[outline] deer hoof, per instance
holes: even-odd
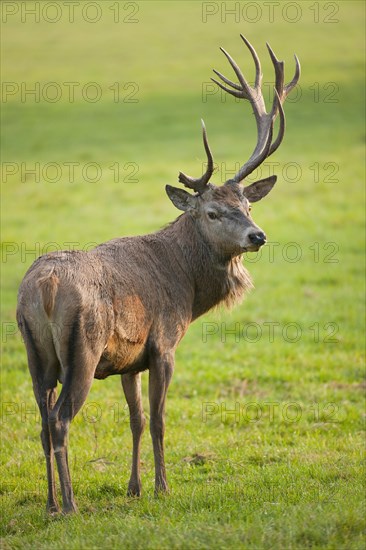
[[[46,510],[47,514],[52,516],[55,515],[59,514],[61,510],[57,502],[53,502],[51,503],[47,503]]]
[[[67,515],[79,512],[75,504],[73,503],[70,504],[70,505],[63,507],[62,513],[63,515]]]
[[[140,497],[141,495],[141,487],[134,485],[129,485],[127,492],[127,496],[132,497]]]

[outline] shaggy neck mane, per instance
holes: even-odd
[[[185,213],[159,232],[161,237],[175,247],[174,253],[178,262],[185,265],[187,272],[187,276],[191,277],[194,287],[193,318],[196,318],[215,306],[223,305],[230,308],[242,300],[246,292],[253,287],[250,275],[243,265],[241,256],[230,258],[219,255],[207,241],[201,233],[198,225],[191,213]]]

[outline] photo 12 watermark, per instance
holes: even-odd
[[[284,323],[272,320],[259,323],[253,321],[245,323],[235,322],[236,323],[216,322],[203,322],[201,335],[203,343],[209,343],[215,340],[219,340],[223,343],[232,342],[239,343],[244,342],[249,344],[261,341],[265,341],[272,344],[277,341],[285,342],[291,344],[297,344],[302,338],[317,344],[338,344],[340,340],[339,337],[339,327],[338,323],[331,321],[324,323],[320,323],[317,321],[305,326],[296,321]]]
[[[60,102],[73,104],[82,102],[93,104],[103,101],[110,100],[114,103],[122,104],[120,103],[130,104],[139,103],[140,85],[136,82],[132,81],[107,83],[101,83],[94,81],[87,82],[71,81],[65,81],[61,82],[53,81],[43,82],[37,81],[33,82],[25,81],[2,81],[1,86],[1,102],[5,104],[10,102],[29,103],[45,103],[54,104]]]
[[[341,410],[338,404],[331,402],[321,403],[315,402],[307,405],[294,401],[285,402],[275,401],[247,401],[223,402],[212,401],[202,403],[201,412],[202,423],[206,423],[213,419],[218,419],[222,423],[230,423],[234,424],[264,422],[271,423],[279,423],[284,422],[288,424],[298,423],[306,418],[309,422],[341,423],[345,415],[344,411]]]
[[[223,24],[244,23],[248,24],[267,23],[277,23],[284,22],[290,24],[297,24],[309,19],[313,23],[336,24],[340,22],[340,2],[322,2],[268,1],[259,2],[253,1],[206,1],[201,3],[201,19],[203,23],[207,24],[219,21]]]
[[[126,424],[129,430],[129,412],[128,405],[121,400],[121,402],[108,403],[93,401],[85,403],[81,409],[78,417],[80,421],[88,424],[92,424],[104,422],[111,422],[121,424]],[[22,423],[26,423],[38,425],[41,421],[40,411],[35,399],[31,399],[28,401],[2,401],[1,406],[1,421],[3,424],[12,423],[15,421]]]
[[[141,7],[140,3],[132,1],[123,2],[118,0],[114,1],[75,1],[71,0],[63,1],[49,1],[45,0],[39,1],[11,1],[3,0],[0,5],[2,23],[20,22],[25,24],[40,23],[58,24],[73,23],[81,21],[90,25],[94,25],[101,21],[116,24],[136,24],[140,22],[139,16]]]
[[[22,183],[30,183],[55,184],[61,182],[64,184],[81,183],[94,184],[103,181],[108,180],[112,177],[114,183],[139,183],[138,172],[139,174],[139,165],[135,162],[131,161],[125,162],[114,161],[106,166],[94,161],[87,162],[71,161],[58,162],[52,161],[44,163],[38,162],[18,162],[4,161],[1,165],[1,180],[5,184],[15,178]]]

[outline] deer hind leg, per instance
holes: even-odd
[[[140,496],[141,492],[140,467],[140,457],[141,437],[144,430],[146,421],[143,410],[141,394],[141,373],[133,374],[128,373],[121,376],[124,393],[128,404],[130,416],[130,425],[133,441],[133,450],[131,476],[129,481],[127,494],[130,496]]]
[[[41,438],[45,456],[46,458],[46,462],[48,485],[48,495],[46,509],[51,515],[60,511],[56,496],[55,474],[54,469],[54,451],[52,443],[48,420],[49,418],[49,414],[55,404],[57,395],[55,388],[47,388],[41,393],[40,400],[41,404],[40,409],[42,417],[42,425]]]
[[[168,387],[173,373],[174,365],[174,357],[172,353],[167,353],[160,355],[154,355],[151,359],[149,369],[149,390],[150,412],[150,430],[153,444],[155,467],[155,493],[164,492],[168,491],[168,487],[166,477],[164,454],[165,411],[165,404]]]
[[[102,351],[102,345],[100,350],[96,349],[98,344],[87,342],[80,328],[79,321],[76,320],[69,335],[67,349],[60,351],[60,359],[65,375],[63,386],[59,397],[49,416],[49,426],[56,459],[61,488],[63,504],[63,513],[77,512],[77,508],[75,503],[72,486],[68,462],[68,435],[70,423],[82,406],[89,392],[93,380],[95,369]]]
[[[37,332],[31,330],[26,320],[22,318],[20,325],[25,342],[27,351],[29,369],[32,377],[34,394],[40,411],[42,422],[41,439],[46,461],[48,486],[47,511],[50,513],[57,513],[60,509],[57,501],[56,494],[54,463],[54,454],[48,422],[50,412],[55,404],[56,398],[57,375],[59,368],[58,360],[51,339],[46,338],[40,343]]]

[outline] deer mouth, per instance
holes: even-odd
[[[263,244],[259,244],[255,245],[253,244],[246,246],[242,248],[242,253],[251,252],[256,252],[262,247],[264,243]]]

